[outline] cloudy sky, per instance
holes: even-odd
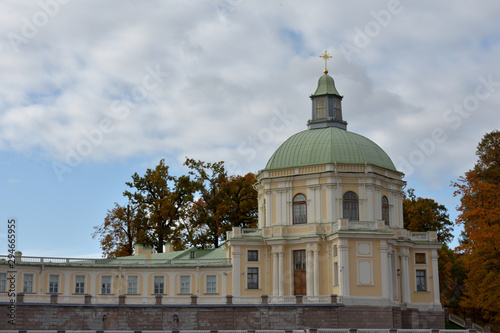
[[[18,247],[27,256],[100,257],[99,241],[91,239],[92,227],[101,223],[114,202],[125,203],[122,193],[132,174],[156,166],[162,157],[175,173],[185,173],[182,165],[186,156],[207,161],[227,161],[231,172],[239,174],[262,169],[274,150],[291,135],[306,128],[310,113],[310,98],[325,66],[319,55],[326,50],[333,56],[327,66],[343,98],[343,112],[349,130],[371,138],[390,155],[398,169],[406,173],[407,186],[416,189],[416,194],[445,204],[454,220],[458,203],[449,184],[474,165],[476,145],[485,133],[499,128],[500,92],[500,23],[500,2],[496,1],[283,1],[219,0],[199,1],[83,1],[51,0],[29,1],[10,0],[0,2],[0,225],[0,246],[6,254],[7,219],[14,216],[19,220]]]

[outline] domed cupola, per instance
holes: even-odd
[[[320,77],[316,91],[310,97],[312,101],[312,115],[307,125],[309,129],[316,129],[330,127],[337,127],[346,130],[347,124],[342,117],[342,111],[341,102],[343,97],[338,92],[335,86],[335,83],[332,77],[328,75],[328,71],[326,68],[326,61],[331,57],[326,52],[319,57],[325,58],[325,66],[324,75]]]
[[[269,160],[264,170],[275,170],[316,165],[330,164],[341,165],[373,165],[388,170],[398,172],[388,155],[374,142],[363,136],[346,130],[347,124],[342,117],[341,101],[343,97],[337,91],[333,78],[329,76],[326,67],[326,61],[331,57],[326,52],[321,57],[325,59],[325,66],[324,75],[319,78],[317,89],[310,97],[312,101],[312,118],[308,122],[308,129],[291,136],[276,150]]]

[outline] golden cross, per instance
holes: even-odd
[[[324,58],[325,62],[325,68],[324,73],[327,74],[328,72],[327,67],[327,63],[328,59],[332,58],[332,56],[328,55],[326,49],[324,53],[325,54],[323,54],[318,57],[323,58]]]

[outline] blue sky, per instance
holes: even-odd
[[[176,174],[185,172],[182,165],[186,156],[207,161],[228,161],[231,171],[239,174],[262,169],[274,150],[291,135],[306,128],[310,113],[310,94],[314,92],[325,63],[318,56],[326,50],[333,56],[327,68],[343,98],[343,112],[349,130],[371,138],[387,152],[398,168],[407,174],[405,180],[418,196],[430,197],[447,206],[453,221],[458,200],[449,184],[474,165],[476,145],[485,133],[499,128],[500,84],[499,2],[447,1],[438,2],[382,1],[348,3],[341,1],[250,1],[246,0],[180,1],[79,1],[43,0],[39,1],[3,1],[0,5],[0,157],[0,220],[5,222],[5,231],[0,231],[0,248],[6,249],[7,218],[15,217],[19,220],[18,249],[28,256],[100,257],[99,241],[92,239],[93,226],[100,225],[114,202],[125,203],[122,193],[132,174],[156,166],[162,157]]]

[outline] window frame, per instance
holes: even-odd
[[[100,278],[100,284],[101,288],[100,291],[101,295],[111,295],[112,293],[112,276],[110,275],[102,275]],[[109,278],[109,281],[104,281],[104,278]]]
[[[332,249],[332,256],[333,258],[337,258],[338,256],[338,244],[333,244]]]
[[[0,273],[0,292],[7,292],[7,273]]]
[[[49,274],[48,284],[49,284],[48,288],[48,292],[51,294],[58,294],[59,292],[59,274]],[[52,277],[56,277],[57,279],[57,281],[51,281]]]
[[[247,267],[247,289],[250,290],[258,290],[259,288],[259,268],[257,267]],[[249,271],[252,270],[252,272]]]
[[[137,275],[128,275],[127,278],[127,294],[131,295],[135,295],[139,294],[138,285],[139,287],[139,276]],[[130,279],[134,279],[135,277],[135,282]]]
[[[427,270],[425,269],[416,269],[415,272],[415,291],[418,292],[428,292],[427,274]],[[423,276],[419,276],[420,271],[421,272],[423,273]],[[423,281],[423,290],[421,289],[422,283]]]
[[[426,265],[427,263],[427,254],[424,252],[415,252],[414,255],[414,261],[416,265]],[[422,256],[423,256],[424,261],[423,262],[417,261],[417,255]]]
[[[191,294],[191,275],[180,275],[179,280],[179,294],[184,294],[182,295]],[[183,278],[187,278],[187,281],[183,281]],[[186,286],[187,283],[187,287]]]
[[[293,257],[293,270],[303,270],[307,269],[307,251],[304,249],[296,249],[295,251],[294,249],[292,253]]]
[[[339,263],[337,260],[333,262],[333,285],[334,287],[338,287],[339,285],[339,278],[340,274],[339,269]]]
[[[247,250],[247,262],[259,262],[259,250]],[[251,256],[250,253],[255,254],[255,257]]]
[[[382,220],[384,220],[385,225],[389,226],[390,224],[390,211],[389,202],[387,196],[383,195],[381,200],[381,204]],[[385,198],[385,203],[384,201]]]
[[[348,191],[343,194],[343,217],[344,219],[348,219],[350,221],[359,221],[359,197],[355,192],[351,191]],[[355,198],[349,198],[349,197],[347,197],[353,194]],[[351,216],[354,211],[355,214],[354,218],[350,218],[354,216]]]
[[[292,224],[306,224],[307,222],[307,198],[304,194],[300,193],[298,193],[293,197],[292,204]],[[298,201],[300,196],[302,196],[304,200]]]
[[[32,273],[24,273],[23,276],[23,293],[34,293],[33,289],[34,285],[34,274]],[[31,277],[31,280],[28,280],[27,278],[28,276]],[[29,284],[29,289],[28,287]]]
[[[165,294],[165,276],[163,275],[157,275],[153,276],[153,294],[157,295],[161,295]],[[157,278],[161,278],[161,282],[157,281],[156,282]]]
[[[327,119],[327,114],[326,110],[327,110],[326,106],[327,106],[326,98],[325,97],[321,97],[317,99],[316,100],[316,120],[323,120]]]
[[[79,275],[75,275],[75,282],[74,280],[75,285],[74,294],[85,294],[85,285],[86,277],[85,275],[77,274]],[[82,278],[83,276],[83,281],[78,281],[79,278]]]
[[[206,286],[206,294],[216,294],[218,293],[217,286],[217,275],[213,274],[209,274],[211,275],[206,275],[205,288]],[[209,281],[209,278],[215,278],[215,281]]]

